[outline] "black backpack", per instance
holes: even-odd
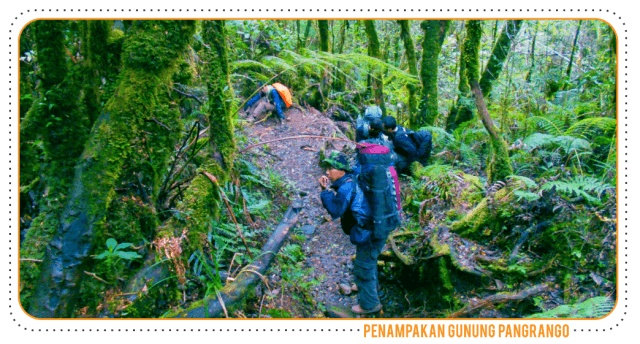
[[[409,136],[415,145],[418,153],[418,160],[426,164],[426,163],[430,157],[432,148],[432,135],[430,131],[426,130],[422,130],[417,132],[410,132]]]
[[[377,239],[384,239],[395,228],[400,225],[400,220],[399,185],[397,182],[397,174],[392,164],[391,155],[389,149],[381,145],[366,143],[361,143],[358,147],[358,154],[359,172],[357,177],[358,183],[368,201],[371,213],[373,237]]]

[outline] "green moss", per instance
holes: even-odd
[[[461,220],[454,222],[451,226],[451,230],[460,234],[461,236],[469,238],[479,238],[483,236],[490,236],[493,232],[501,227],[505,219],[511,213],[513,208],[511,203],[513,199],[510,188],[502,188],[493,195],[492,206],[489,205],[489,199],[485,198],[470,212]]]
[[[452,292],[454,288],[451,279],[451,272],[447,263],[447,261],[444,257],[440,257],[439,260],[438,264],[441,281],[445,289],[446,289],[450,292]]]
[[[421,27],[424,32],[424,38],[422,44],[422,55],[420,75],[422,82],[422,91],[420,115],[417,119],[414,127],[433,126],[438,116],[438,87],[437,83],[438,75],[438,59],[443,41],[444,36],[450,21],[430,20],[426,20],[421,23]]]
[[[467,35],[464,42],[462,56],[464,56],[464,62],[466,75],[468,84],[475,80],[476,82],[479,78],[479,54],[480,42],[482,34],[482,22],[478,20],[470,20],[466,22],[467,27],[466,32]]]
[[[223,183],[228,177],[226,171],[232,170],[236,151],[233,127],[233,115],[231,105],[233,94],[229,77],[229,72],[227,48],[224,21],[204,21],[203,26],[203,40],[215,48],[208,52],[206,56],[208,63],[208,79],[207,84],[209,100],[207,106],[210,114],[209,119],[211,127],[215,129],[216,135],[212,135],[210,141],[213,157],[221,168],[221,171],[209,171],[210,173],[219,172],[215,174]]]

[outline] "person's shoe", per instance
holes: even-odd
[[[363,308],[358,304],[354,306],[350,309],[356,314],[365,314],[376,313],[382,310],[382,304],[379,304],[375,307],[371,309],[365,309]]]

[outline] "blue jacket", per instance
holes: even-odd
[[[363,228],[367,228],[369,220],[370,209],[364,194],[357,184],[352,174],[344,174],[346,175],[332,183],[331,188],[337,192],[330,190],[322,191],[321,196],[322,203],[333,219],[341,218],[341,227],[346,234],[349,234],[354,226],[359,225]]]
[[[277,90],[274,87],[269,93],[269,97],[273,102],[276,108],[276,112],[281,119],[284,119],[283,108],[285,108],[285,104]],[[262,92],[257,94],[246,103],[244,110],[248,109],[250,107],[260,100],[262,96]]]

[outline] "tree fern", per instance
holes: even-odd
[[[528,316],[527,318],[600,318],[609,314],[615,305],[615,303],[609,297],[603,296],[599,296],[587,300],[579,304],[573,305],[563,305],[550,310]]]

